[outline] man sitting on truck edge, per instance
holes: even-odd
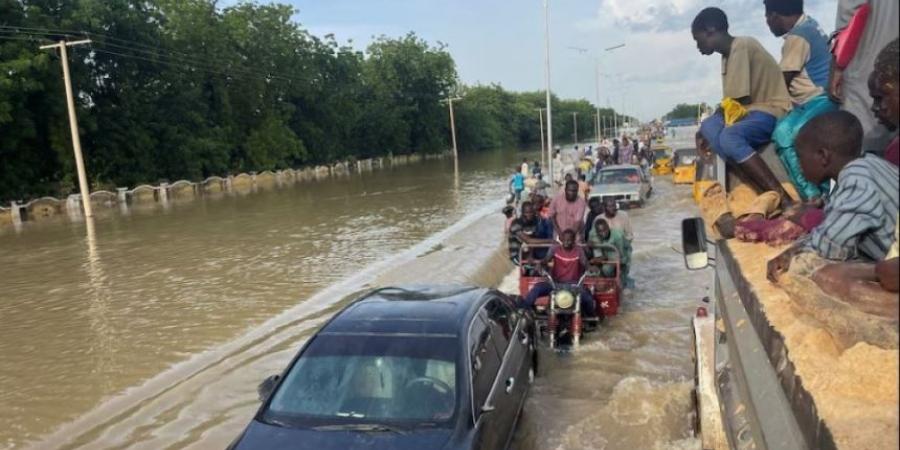
[[[723,98],[734,100],[746,109],[747,114],[732,124],[726,126],[726,117],[721,108],[701,123],[700,130],[714,151],[736,168],[737,174],[759,192],[773,191],[779,194],[783,206],[789,206],[791,200],[771,169],[755,149],[771,141],[771,136],[778,119],[786,114],[791,106],[790,97],[780,68],[772,56],[753,37],[735,37],[728,34],[728,18],[721,9],[711,7],[703,10],[696,16],[692,24],[692,35],[701,54],[706,55],[717,53],[722,55]]]
[[[780,65],[786,86],[791,97],[793,109],[777,123],[772,138],[776,145],[777,152],[789,175],[792,182],[803,200],[816,200],[822,198],[828,191],[829,185],[816,186],[810,183],[802,174],[794,143],[797,134],[804,124],[814,117],[823,113],[839,109],[838,105],[831,100],[826,91],[828,81],[831,56],[828,46],[828,39],[816,21],[811,17],[804,14],[803,0],[764,0],[766,20],[771,32],[777,37],[784,37]]]
[[[857,259],[876,261],[884,259],[893,241],[900,201],[900,186],[898,168],[881,158],[870,154],[859,156],[863,135],[862,127],[856,116],[844,111],[834,111],[815,117],[800,130],[796,143],[805,178],[816,184],[829,180],[836,180],[836,185],[825,205],[825,220],[807,235],[768,263],[767,274],[770,281],[777,282],[778,276],[788,270],[792,257],[801,252],[810,251],[827,260],[842,261]]]

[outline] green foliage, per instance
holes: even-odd
[[[91,37],[92,45],[71,47],[69,57],[81,136],[89,177],[93,186],[129,186],[166,179],[194,179],[240,171],[258,171],[388,154],[439,152],[448,149],[450,138],[446,99],[452,95],[465,95],[456,105],[460,147],[470,150],[539,142],[538,107],[544,106],[541,92],[511,93],[496,85],[460,87],[454,61],[442,44],[432,45],[411,33],[398,38],[379,37],[363,52],[338,44],[333,36],[313,37],[293,19],[296,11],[288,5],[244,3],[222,9],[216,0],[0,0],[0,203],[41,195],[71,193],[77,186],[58,54],[37,48],[45,43]],[[571,111],[578,111],[579,136],[593,135],[592,106],[586,101],[563,101],[554,98],[555,139],[571,139]]]
[[[700,104],[678,104],[668,113],[663,117],[668,120],[677,119],[698,118],[698,112],[708,108],[708,106],[705,102]]]

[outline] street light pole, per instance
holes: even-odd
[[[73,93],[68,63],[67,47],[91,43],[90,39],[74,41],[69,42],[62,40],[55,44],[41,46],[40,49],[58,48],[60,52],[60,56],[64,80],[69,122],[71,135],[75,157],[77,173],[79,180],[79,186],[85,216],[90,219],[93,215],[90,200],[90,195],[82,153]]]
[[[572,112],[573,118],[573,131],[574,143],[577,147],[578,142],[577,127],[577,112]]]
[[[549,178],[552,187],[554,180],[554,172],[552,152],[553,146],[552,116],[551,97],[551,93],[550,88],[551,84],[550,57],[550,17],[549,0],[544,0],[545,20],[545,89],[546,99],[547,121],[547,143]]]
[[[546,144],[544,135],[543,118],[543,108],[536,108],[539,113],[539,122],[541,145],[541,166],[546,168],[545,153],[545,144]]]

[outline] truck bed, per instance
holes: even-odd
[[[898,351],[884,349],[864,343],[858,343],[849,348],[842,348],[826,330],[803,318],[803,314],[792,308],[792,301],[787,293],[766,279],[766,262],[784,249],[760,244],[752,244],[731,240],[726,243],[720,242],[717,263],[719,278],[727,275],[740,302],[732,305],[732,310],[742,309],[747,318],[738,318],[731,313],[732,327],[739,328],[745,326],[741,321],[749,321],[782,389],[786,401],[808,448],[885,449],[900,447],[898,411]],[[759,420],[766,421],[766,415],[777,409],[772,404],[741,405],[752,410]],[[752,386],[755,368],[745,360],[736,365]],[[718,312],[722,327],[729,319],[727,311]],[[769,442],[768,448],[778,447],[777,443]],[[791,428],[785,428],[781,434],[786,434]]]

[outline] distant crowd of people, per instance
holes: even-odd
[[[805,14],[803,0],[764,0],[765,19],[773,35],[784,38],[780,61],[771,56],[754,37],[730,35],[728,19],[723,9],[712,7],[701,10],[692,23],[692,34],[701,55],[721,54],[723,102],[714,114],[703,121],[697,136],[697,148],[703,156],[719,155],[739,178],[759,193],[776,193],[779,216],[752,214],[739,218],[723,216],[715,224],[722,237],[785,235],[799,236],[791,247],[768,264],[768,277],[775,283],[798,254],[813,254],[829,265],[827,278],[818,277],[824,284],[867,283],[897,293],[900,263],[897,252],[900,145],[895,133],[900,123],[898,24],[900,5],[896,0],[838,0],[837,33],[830,39],[812,16]],[[773,142],[777,158],[764,158],[766,144]],[[788,184],[774,174],[780,171],[788,174]]]

